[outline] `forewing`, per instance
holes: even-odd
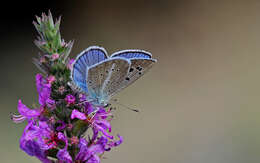
[[[129,59],[136,58],[151,58],[152,55],[150,55],[152,54],[146,51],[142,50],[128,49],[130,50],[125,50],[119,51],[111,55],[111,57],[121,57]]]
[[[103,48],[95,46],[91,46],[79,54],[73,64],[71,73],[71,77],[75,84],[86,93],[88,93],[88,90],[86,80],[86,75],[88,67],[89,67],[102,61],[106,59],[107,59],[107,54],[105,50]]]
[[[117,90],[121,84],[121,83],[126,77],[129,70],[130,62],[129,60],[122,58],[117,57],[115,58],[108,59],[98,64],[94,65],[88,69],[87,78],[87,83],[89,94],[93,99],[97,99],[97,101],[102,101],[107,102],[110,98],[112,93],[117,91]]]

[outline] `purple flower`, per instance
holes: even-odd
[[[107,131],[111,132],[111,126],[109,122],[105,119],[111,113],[107,113],[104,108],[100,108],[93,117],[89,117],[85,114],[75,109],[73,110],[71,115],[71,119],[78,118],[76,119],[84,120],[88,123],[89,123],[93,126],[94,132],[95,130],[100,131],[107,137],[111,139],[113,139],[113,135],[112,137]]]
[[[79,110],[74,109],[71,114],[71,119],[75,119],[76,118],[82,120],[86,120],[87,118],[87,117],[84,113],[77,111]]]
[[[34,118],[38,118],[40,115],[42,110],[40,109],[30,109],[25,105],[23,104],[21,100],[19,100],[18,103],[18,113],[19,111],[20,115],[11,115],[12,120],[16,123],[20,123],[24,121],[26,119],[30,120],[30,119]]]
[[[80,139],[79,144],[78,146],[80,150],[78,154],[76,156],[76,160],[81,161],[85,161],[88,163],[100,163],[100,159],[98,155],[104,153],[105,151],[109,151],[111,148],[112,147],[119,145],[122,141],[122,137],[121,137],[118,135],[120,139],[119,141],[113,142],[109,141],[105,136],[101,136],[97,141],[89,145],[89,142],[82,138]]]
[[[39,103],[41,106],[45,106],[46,105],[46,101],[50,98],[51,90],[51,83],[50,83],[46,80],[45,80],[41,74],[37,74],[36,77],[36,85],[39,96]]]
[[[72,158],[69,153],[67,149],[68,149],[68,140],[64,134],[60,132],[58,134],[58,139],[59,139],[65,142],[65,146],[64,148],[59,150],[57,154],[57,158],[61,161],[65,161],[67,163],[72,163],[72,161],[73,163]]]
[[[45,138],[48,138],[50,135],[50,129],[46,123],[41,121],[37,124],[36,122],[32,120],[28,124],[25,128],[22,136],[20,140],[20,148],[25,151],[29,155],[37,157],[40,160],[47,163],[51,162],[47,159],[47,158],[45,154],[46,151],[52,147],[48,145],[45,142]]]
[[[79,161],[83,161],[89,163],[100,163],[100,159],[98,155],[96,154],[102,154],[104,151],[101,145],[99,144],[90,146],[89,148],[88,146],[88,142],[84,139],[80,139],[79,146],[80,150],[78,154],[76,156],[76,160]]]
[[[47,15],[43,13],[41,17],[37,17],[37,23],[33,22],[40,35],[35,42],[40,49],[44,51],[44,55],[40,55],[38,59],[34,59],[34,63],[45,75],[39,74],[35,75],[36,81],[36,85],[38,96],[39,107],[33,109],[29,108],[19,99],[17,108],[20,115],[12,115],[12,119],[16,124],[27,120],[27,124],[19,141],[21,149],[29,155],[36,158],[44,163],[51,163],[55,162],[60,163],[100,163],[101,156],[104,152],[108,151],[122,143],[123,139],[119,134],[118,139],[114,139],[111,133],[111,126],[110,121],[112,118],[111,110],[106,110],[102,107],[98,107],[93,105],[84,94],[70,85],[69,73],[72,69],[75,59],[68,60],[68,56],[74,41],[67,43],[58,35],[52,36],[46,35],[46,32],[51,31],[59,34],[59,30],[60,18],[54,23],[51,14]],[[51,44],[50,40],[60,39],[59,45],[51,47],[42,45]],[[88,130],[93,130],[93,135],[89,134]],[[65,52],[61,55],[56,52]]]
[[[68,151],[66,150],[68,149],[60,149],[57,154],[57,158],[61,161],[63,161],[67,163],[72,163],[72,159]]]
[[[55,101],[51,99],[50,100],[51,89],[51,85],[48,81],[43,78],[41,74],[37,74],[36,77],[36,85],[39,96],[39,102],[41,106],[39,109],[30,109],[19,100],[18,103],[18,113],[19,111],[20,115],[11,115],[11,119],[16,123],[20,123],[24,121],[26,119],[38,118],[40,116],[46,105],[50,108],[53,109],[55,108]]]
[[[120,145],[120,143],[121,145],[123,141],[123,137],[118,134],[117,137],[118,135],[119,140],[117,141],[113,141],[108,144],[110,147],[115,147]]]
[[[46,157],[44,152],[46,152],[42,150],[37,142],[32,140],[29,140],[25,142],[21,148],[25,151],[28,155],[37,157],[40,160],[44,163],[51,163],[51,161]]]
[[[69,105],[74,104],[76,99],[75,98],[73,95],[70,94],[66,96],[65,99],[66,103]]]
[[[105,136],[111,139],[113,139],[113,136],[109,135],[108,132],[111,132],[111,127],[110,123],[105,119],[110,115],[112,114],[110,112],[106,112],[105,109],[101,108],[97,111],[97,112],[92,119],[92,123],[94,128],[95,129],[102,132]]]

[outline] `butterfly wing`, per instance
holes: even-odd
[[[131,50],[131,49],[129,50],[125,50],[119,51],[115,53],[112,54],[111,57],[121,57],[129,59],[134,58],[150,58],[152,57],[151,53],[147,52],[147,51],[135,49]]]
[[[109,96],[112,96],[114,95],[131,84],[138,79],[148,71],[156,61],[157,60],[150,58],[152,57],[151,53],[148,52],[143,50],[125,50],[114,53],[110,56],[113,57],[122,57],[128,59],[131,63],[128,73],[125,79],[118,85],[118,89]]]
[[[155,59],[130,59],[131,63],[130,68],[125,79],[121,82],[120,83],[117,90],[110,95],[111,96],[115,95],[117,93],[131,84],[145,74],[153,65],[156,61]]]
[[[120,86],[122,81],[125,79],[128,73],[130,65],[130,61],[126,59],[118,57],[114,57],[116,58],[111,58],[94,65],[89,68],[87,74],[87,82],[88,90],[90,97],[95,100],[97,104],[102,105],[107,103],[110,98],[112,93],[118,90],[118,86]]]
[[[80,89],[86,93],[88,93],[88,90],[86,80],[86,75],[88,67],[89,67],[104,60],[108,58],[107,55],[107,53],[104,48],[99,47],[95,46],[92,46],[88,48],[80,53],[77,57],[73,64],[72,68],[71,77],[74,82]]]

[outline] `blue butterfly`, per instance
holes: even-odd
[[[151,58],[152,56],[150,53],[142,50],[125,50],[117,52],[113,54],[109,57],[105,49],[101,47],[95,46],[91,46],[79,54],[73,64],[71,74],[71,78],[75,86],[87,95],[87,100],[92,102],[92,104],[99,106],[103,106],[107,105],[112,96],[128,86],[139,78],[150,69],[152,65],[157,61]]]

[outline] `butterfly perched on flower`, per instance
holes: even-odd
[[[107,105],[110,99],[116,94],[124,88],[128,86],[139,78],[149,70],[156,61],[155,59],[152,59],[152,55],[148,52],[141,50],[127,50],[119,51],[113,54],[109,57],[105,49],[101,47],[95,46],[91,46],[79,54],[72,65],[71,78],[74,84],[78,88],[87,95],[87,100],[93,104],[99,106],[103,106]]]

